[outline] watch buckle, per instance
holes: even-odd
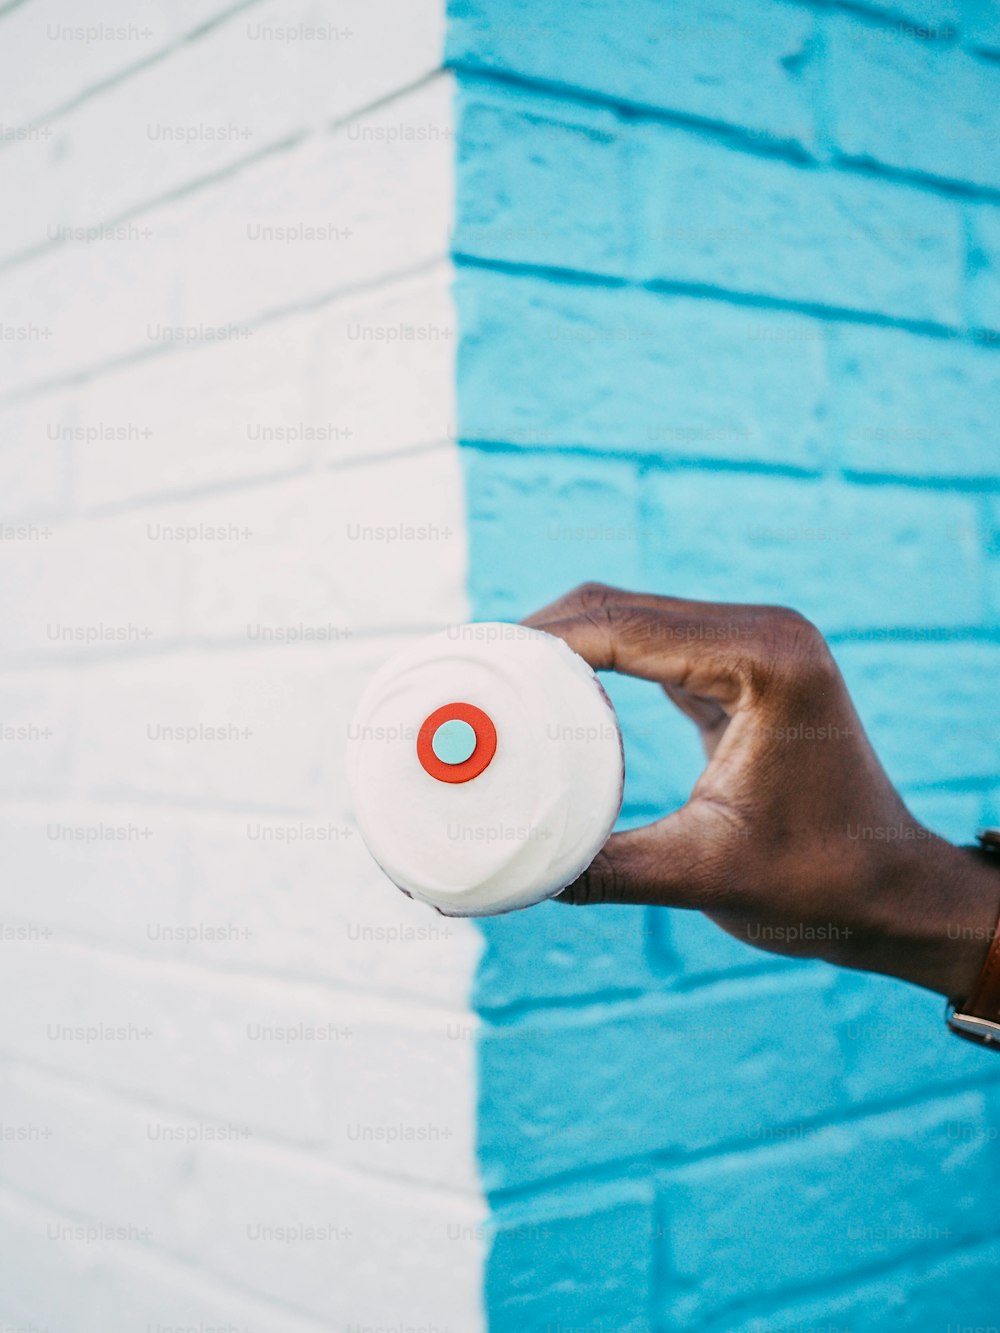
[[[962,1013],[949,1003],[946,1009],[946,1021],[949,1028],[957,1034],[987,1045],[1000,1044],[1000,1024],[978,1016]]]

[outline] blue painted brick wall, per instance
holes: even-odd
[[[915,0],[845,5],[759,0],[450,0],[449,57],[459,76],[455,234],[459,410],[470,514],[470,588],[477,616],[516,618],[585,578],[700,597],[794,603],[830,636],[868,728],[916,815],[949,837],[968,840],[979,821],[1000,819],[1000,727],[993,720],[1000,663],[1000,5],[982,0]],[[998,1322],[1000,1068],[943,1034],[938,999],[895,983],[773,957],[738,944],[695,914],[628,908],[575,911],[554,905],[484,923],[486,948],[478,979],[481,1163],[497,1221],[486,1290],[492,1328],[521,1332],[931,1330]],[[628,767],[624,825],[680,805],[700,766],[696,740],[652,685],[609,679],[622,718]]]

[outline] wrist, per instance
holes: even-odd
[[[1000,858],[977,847],[959,847],[933,836],[903,851],[884,870],[876,895],[888,912],[880,941],[872,940],[875,959],[869,966],[960,1001],[970,993],[983,966],[1000,912]]]

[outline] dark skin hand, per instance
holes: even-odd
[[[907,810],[872,749],[832,655],[819,631],[805,618],[784,608],[701,603],[585,584],[524,622],[563,639],[597,670],[611,670],[655,682],[698,727],[709,762],[682,809],[646,827],[615,834],[585,874],[558,898],[573,904],[635,903],[700,909],[736,938],[779,952],[892,975],[960,1000],[968,994],[982,966],[1000,908],[1000,863],[972,848],[958,848],[928,831]]]

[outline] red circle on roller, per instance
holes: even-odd
[[[491,719],[482,709],[468,703],[454,702],[438,708],[425,719],[418,733],[416,748],[420,764],[429,775],[439,781],[450,783],[464,783],[476,777],[486,769],[494,757],[497,746],[497,732]],[[460,720],[472,727],[476,737],[475,749],[468,759],[458,764],[446,764],[433,751],[433,738],[439,727],[450,720]]]

